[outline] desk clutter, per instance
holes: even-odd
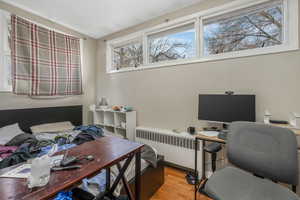
[[[280,125],[295,129],[299,129],[300,131],[300,114],[293,112],[290,115],[289,121],[280,119],[281,120],[276,119],[272,119],[272,115],[267,109],[264,114],[264,118],[263,120],[265,124],[273,124]]]
[[[124,105],[109,105],[108,101],[106,97],[102,97],[102,99],[101,97],[96,105],[92,105],[90,108],[90,110],[100,109],[101,110],[110,110],[124,112],[129,112],[133,111],[133,107]]]
[[[28,160],[28,162],[10,170],[0,176],[0,177],[5,178],[24,178],[28,179],[28,188],[41,187],[46,185],[49,181],[51,175],[51,171],[55,171],[68,170],[77,169],[81,168],[80,162],[85,160],[90,161],[94,161],[94,155],[89,155],[81,157],[71,156],[68,155],[68,150],[62,155],[54,155],[58,150],[58,146],[56,143],[47,154],[40,157],[35,158],[31,160]]]
[[[228,136],[230,133],[228,129],[218,129],[214,127],[210,128],[205,128],[201,129],[201,127],[199,130],[192,134],[190,133],[192,135],[200,135],[208,137],[216,137],[219,139],[226,140]],[[265,125],[273,126],[277,127],[286,128],[292,131],[297,135],[300,135],[300,129],[296,128],[290,124],[289,123],[288,121],[282,120],[271,120]],[[227,125],[230,126],[230,125],[231,124]]]

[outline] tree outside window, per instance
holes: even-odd
[[[195,32],[194,23],[186,26],[181,27],[160,33],[149,36],[149,62],[154,63],[164,61],[183,59],[191,58],[196,56],[195,37]]]
[[[232,16],[223,19],[219,17],[215,19],[209,19],[204,22],[204,55],[218,54],[228,52],[273,46],[282,44],[283,38],[283,10],[281,2],[271,6],[270,5],[266,8],[255,8],[255,10],[250,10],[246,12],[241,11],[239,15],[231,14]]]
[[[135,68],[139,66],[143,63],[143,49],[141,41],[136,43],[126,45],[116,48],[113,49],[113,65],[116,70],[118,70],[124,68],[135,67]]]

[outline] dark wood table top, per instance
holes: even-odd
[[[27,179],[5,178],[0,178],[0,200],[17,200],[21,199],[28,200],[48,199],[54,196],[58,192],[69,188],[80,183],[82,179],[93,176],[100,172],[101,170],[119,162],[124,159],[129,155],[138,152],[144,146],[141,144],[114,137],[105,137],[94,141],[85,143],[70,149],[68,155],[81,156],[93,155],[95,159],[92,161],[81,161],[82,168],[81,169],[52,172],[49,183],[43,187],[35,188],[30,191],[27,186]],[[13,168],[11,167],[1,170],[0,173],[1,174]],[[56,155],[63,154],[63,152],[61,152]]]

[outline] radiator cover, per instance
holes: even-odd
[[[170,130],[142,127],[136,127],[136,135],[135,140],[142,143],[147,144],[155,148],[158,152],[158,154],[164,155],[166,161],[187,168],[194,169],[194,165],[195,155],[194,151],[195,147],[194,142],[194,137],[188,133],[184,132],[180,133],[176,133]],[[201,165],[202,155],[200,149],[201,146],[199,141],[198,152],[198,172],[202,174],[201,170],[202,166]]]

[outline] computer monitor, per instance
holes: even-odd
[[[228,123],[236,121],[246,121],[255,122],[256,120],[255,99],[255,95],[228,95],[226,94],[222,95],[214,94],[216,95],[208,94],[199,94],[198,120],[206,120],[208,121]]]

